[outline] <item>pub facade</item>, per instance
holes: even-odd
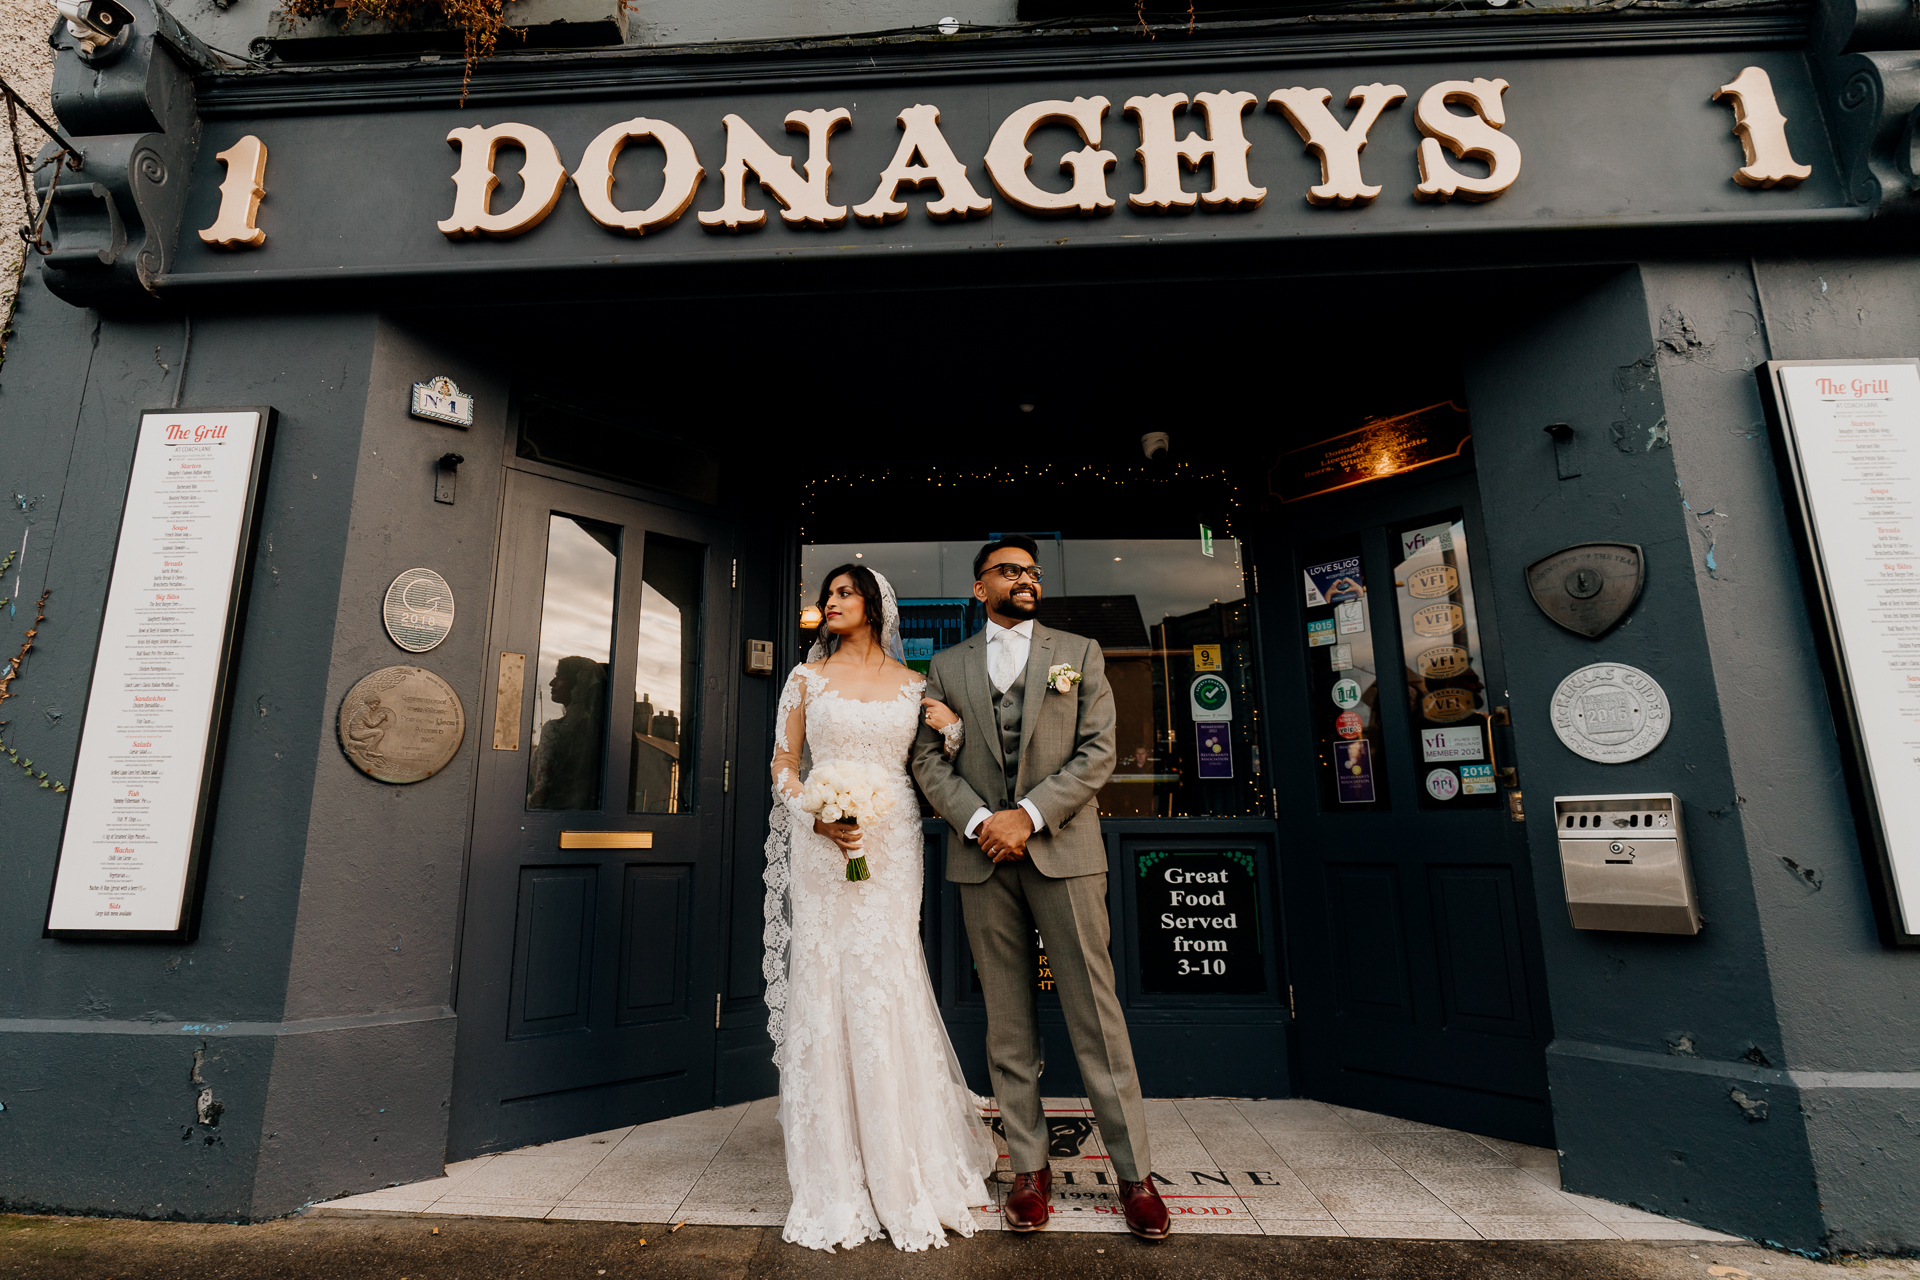
[[[343,45],[301,62],[290,39],[227,56],[151,0],[127,0],[132,29],[105,40],[64,25],[38,193],[47,211],[0,384],[13,557],[5,687],[0,920],[0,1205],[21,1209],[247,1221],[438,1172],[443,1162],[773,1094],[761,993],[767,759],[779,683],[812,639],[821,573],[858,560],[895,583],[911,664],[972,633],[971,552],[1004,531],[1034,536],[1047,577],[1041,620],[1100,641],[1116,699],[1119,767],[1100,795],[1119,981],[1148,1096],[1308,1097],[1558,1149],[1566,1188],[1801,1250],[1920,1249],[1920,875],[1905,667],[1909,442],[1920,442],[1920,284],[1912,146],[1920,27],[1907,7],[1844,3],[1205,16],[1190,23],[941,23],[880,36],[756,42],[749,7],[732,43],[520,49],[480,63]],[[984,1008],[931,814],[922,936],[962,1066],[984,1088]],[[1042,969],[1052,1094],[1080,1091]]]

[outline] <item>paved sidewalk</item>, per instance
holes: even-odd
[[[1700,1227],[1560,1190],[1555,1152],[1304,1100],[1149,1100],[1146,1105],[1157,1172],[1179,1232],[1443,1240],[1733,1240]],[[444,1177],[330,1201],[322,1211],[779,1228],[790,1199],[774,1098],[753,1102],[479,1158],[449,1166]],[[1046,1099],[1054,1146],[1056,1230],[1124,1233],[1101,1140],[1085,1098]],[[997,1202],[1006,1190],[997,1177],[990,1189],[997,1200],[975,1208],[977,1227],[999,1231]]]

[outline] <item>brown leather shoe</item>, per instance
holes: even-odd
[[[1044,1168],[1035,1172],[1015,1173],[1013,1183],[1003,1207],[1003,1219],[1007,1229],[1018,1232],[1028,1232],[1045,1228],[1050,1216],[1050,1196],[1051,1170]]]
[[[1150,1178],[1144,1181],[1132,1182],[1123,1180],[1119,1181],[1119,1195],[1123,1208],[1127,1227],[1135,1236],[1148,1240],[1163,1240],[1170,1234],[1169,1212]]]

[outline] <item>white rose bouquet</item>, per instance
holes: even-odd
[[[875,762],[827,761],[815,765],[803,787],[799,802],[800,809],[826,823],[842,822],[857,826],[861,820],[880,817],[893,808],[893,798],[887,789],[888,772]],[[866,859],[864,855],[847,860],[845,877],[850,881],[863,881],[871,878]]]

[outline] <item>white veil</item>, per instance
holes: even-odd
[[[769,1033],[775,1047],[774,1063],[782,1066],[792,927],[790,886],[793,838],[803,817],[775,781],[766,843],[763,879],[766,885],[763,969]],[[882,598],[882,647],[889,655],[905,664],[897,596],[886,576],[871,569]],[[775,751],[785,748],[784,735],[788,717],[805,695],[802,683],[789,680],[775,712]],[[840,640],[820,626],[806,658],[809,664],[821,662],[837,650]],[[803,769],[811,770],[811,755],[802,743],[800,757]]]

